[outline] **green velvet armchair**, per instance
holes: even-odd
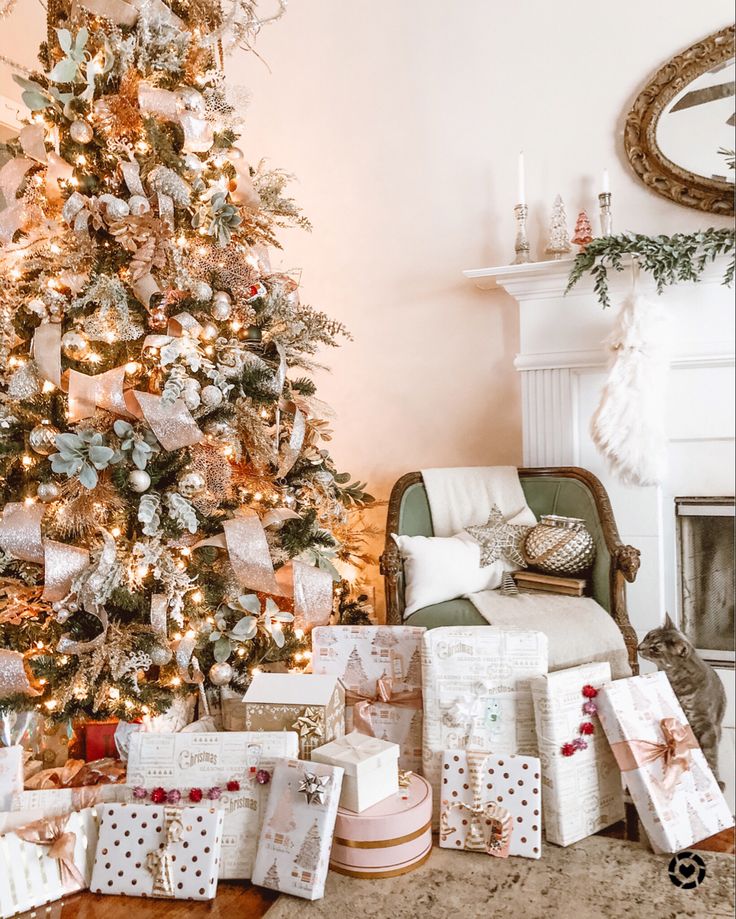
[[[548,514],[583,518],[596,543],[596,556],[589,582],[589,594],[612,616],[624,638],[633,674],[638,673],[637,636],[629,621],[626,606],[625,582],[634,582],[640,565],[640,551],[621,543],[608,496],[601,482],[590,472],[578,467],[519,468],[520,480],[528,505],[537,517]],[[412,472],[401,477],[393,487],[389,504],[385,545],[381,560],[381,571],[385,580],[387,619],[388,624],[400,624],[403,620],[404,600],[402,559],[391,534],[433,536],[433,527],[429,503],[420,472]],[[459,598],[417,610],[408,621],[411,625],[428,627],[488,624],[468,599]]]

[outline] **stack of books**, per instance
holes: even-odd
[[[519,590],[544,592],[574,596],[583,596],[587,583],[586,579],[545,574],[528,570],[519,570],[511,574]]]

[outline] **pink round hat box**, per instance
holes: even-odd
[[[432,788],[424,778],[412,774],[406,788],[358,814],[342,808],[338,809],[329,868],[339,873],[359,878],[384,878],[398,876],[420,867],[429,857],[432,847],[431,821],[432,817]]]

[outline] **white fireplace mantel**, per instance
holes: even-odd
[[[631,270],[608,272],[611,308],[604,310],[596,299],[590,274],[585,275],[566,296],[565,292],[573,258],[562,260],[468,270],[463,274],[491,298],[507,292],[518,302],[520,350],[513,363],[521,375],[523,458],[525,466],[583,466],[598,475],[609,493],[622,540],[640,549],[643,561],[637,581],[628,590],[629,615],[639,637],[663,622],[665,611],[678,615],[675,497],[734,495],[734,390],[734,318],[733,291],[722,284],[727,259],[721,258],[710,264],[698,283],[681,283],[665,289],[660,298],[666,314],[667,352],[670,359],[666,413],[669,471],[660,487],[624,487],[611,474],[589,435],[590,420],[600,399],[608,358],[606,345],[619,305],[632,288]],[[723,751],[728,766],[734,759],[734,700],[733,671],[719,671],[727,687],[729,702]],[[657,298],[656,289],[650,277],[641,272],[638,283],[640,292]]]

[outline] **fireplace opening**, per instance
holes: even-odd
[[[680,628],[705,659],[714,664],[733,667],[735,658],[734,567],[734,497],[680,497],[675,499],[677,519],[680,619]]]

